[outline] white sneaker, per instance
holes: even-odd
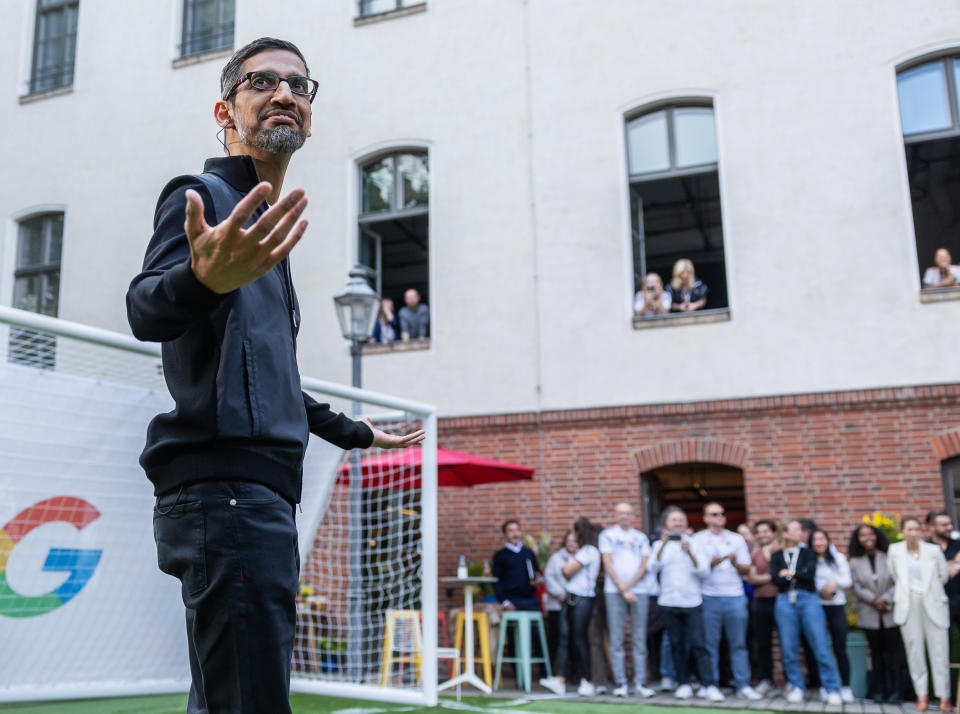
[[[819,690],[819,697],[822,702],[827,702],[829,696],[825,688],[821,687]]]
[[[703,699],[707,697],[707,688],[701,685],[696,691],[695,697]]]
[[[659,691],[666,691],[675,690],[678,685],[676,681],[669,677],[663,677],[658,687]]]
[[[676,689],[674,694],[675,698],[684,700],[693,697],[693,692],[692,688],[689,684],[685,684],[680,686]]]
[[[754,701],[762,699],[763,695],[758,692],[748,685],[739,689],[736,694],[740,698]]]
[[[615,697],[626,697],[628,694],[628,688],[626,684],[615,687],[612,691],[612,695]]]
[[[841,698],[844,703],[854,703],[855,699],[852,690],[849,686],[845,686],[841,688],[840,695]]]
[[[725,700],[725,696],[714,684],[706,688],[705,697],[708,701],[715,702],[720,702]]]
[[[804,696],[805,692],[802,688],[792,687],[786,696],[786,701],[793,703],[799,703],[804,701]]]
[[[561,681],[558,677],[553,676],[546,678],[541,678],[539,681],[540,685],[554,693],[554,694],[561,695],[565,694],[565,682]]]
[[[600,684],[595,686],[595,694],[598,695],[606,694],[608,690],[606,685]]]
[[[656,695],[656,690],[649,688],[642,684],[636,684],[635,687],[635,695],[646,698],[652,697]]]
[[[766,696],[775,689],[774,684],[769,680],[762,680],[759,684],[755,689],[756,692],[762,696]]]
[[[597,688],[586,679],[582,679],[578,688],[577,692],[579,696],[591,697],[597,695]]]
[[[826,701],[827,705],[842,705],[843,701],[839,692],[832,692],[828,693]]]

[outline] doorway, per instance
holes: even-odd
[[[669,506],[677,506],[685,512],[691,528],[698,531],[704,527],[702,508],[708,502],[715,501],[723,505],[727,515],[727,528],[733,530],[747,519],[743,469],[720,464],[695,462],[664,466],[641,473],[641,495],[644,530],[649,533],[660,530],[662,511]]]

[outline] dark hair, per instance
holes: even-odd
[[[588,545],[596,545],[597,539],[596,531],[587,517],[581,517],[574,522],[573,526],[573,530],[576,535],[578,545],[581,547]]]
[[[865,528],[869,529],[873,532],[876,539],[876,550],[886,553],[889,546],[889,541],[885,534],[879,529],[869,524],[864,523],[859,525],[853,530],[848,547],[848,557],[863,557],[866,553],[859,540],[859,534],[861,530]]]
[[[811,531],[818,530],[816,523],[811,519],[797,519],[801,526],[802,530]]]
[[[761,525],[765,525],[769,527],[771,531],[775,534],[778,532],[777,524],[770,520],[763,519],[765,520],[760,520],[753,524],[752,530],[755,534],[757,528]]]
[[[665,526],[666,521],[670,514],[674,512],[679,512],[686,517],[686,513],[682,509],[675,505],[671,505],[666,508],[661,515],[661,523]]]
[[[223,68],[220,79],[221,91],[221,97],[225,102],[242,75],[242,64],[251,57],[266,50],[277,49],[288,51],[296,55],[303,62],[307,77],[309,74],[309,69],[306,61],[300,50],[293,43],[283,40],[267,37],[261,37],[238,49]]]
[[[831,540],[829,535],[824,529],[814,528],[811,532],[807,544],[813,551],[813,539],[816,534],[823,534],[827,541],[827,549],[824,555],[825,560],[832,565],[837,564],[830,548]]]
[[[502,533],[505,535],[507,527],[511,524],[516,524],[520,527],[520,522],[515,519],[508,519],[502,524],[501,529]]]
[[[706,511],[709,507],[714,505],[719,506],[725,510],[725,506],[717,501],[708,501],[703,505],[702,509],[702,513],[706,516]]]
[[[919,518],[911,516],[907,516],[902,518],[900,527],[902,532],[904,526],[911,521],[916,523],[918,527],[922,524]]]
[[[937,517],[944,516],[952,519],[950,515],[947,511],[943,510],[931,510],[926,516],[925,520],[927,525],[933,525]]]

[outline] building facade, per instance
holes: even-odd
[[[331,0],[324,3],[235,0],[7,0],[0,53],[19,78],[2,96],[6,168],[0,179],[0,216],[5,216],[0,291],[2,302],[112,329],[126,330],[123,295],[141,261],[156,197],[170,176],[200,171],[203,159],[220,153],[212,113],[221,68],[233,49],[263,34],[291,39],[301,47],[321,88],[313,107],[313,136],[292,162],[286,185],[306,188],[311,228],[293,255],[293,273],[305,314],[299,352],[304,373],[346,382],[350,357],[337,329],[331,298],[356,260],[370,265],[381,293],[400,304],[407,288],[417,288],[430,310],[429,339],[368,348],[363,385],[439,405],[442,445],[537,466],[533,483],[441,492],[441,567],[450,567],[459,553],[482,558],[497,544],[499,521],[519,515],[529,530],[561,533],[578,514],[604,521],[617,498],[641,502],[649,528],[664,503],[681,502],[694,513],[705,498],[721,498],[745,518],[810,515],[840,537],[865,512],[914,513],[955,504],[955,461],[960,455],[957,288],[922,289],[923,276],[941,247],[960,259],[960,9],[949,0],[686,3],[566,0]],[[686,258],[709,289],[703,310],[638,318],[634,305],[648,272],[669,284],[677,260]],[[11,360],[20,350],[12,334],[3,346]]]

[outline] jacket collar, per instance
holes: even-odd
[[[260,181],[253,158],[247,155],[220,157],[207,159],[204,164],[204,173],[212,173],[223,179],[239,192],[246,194]]]

